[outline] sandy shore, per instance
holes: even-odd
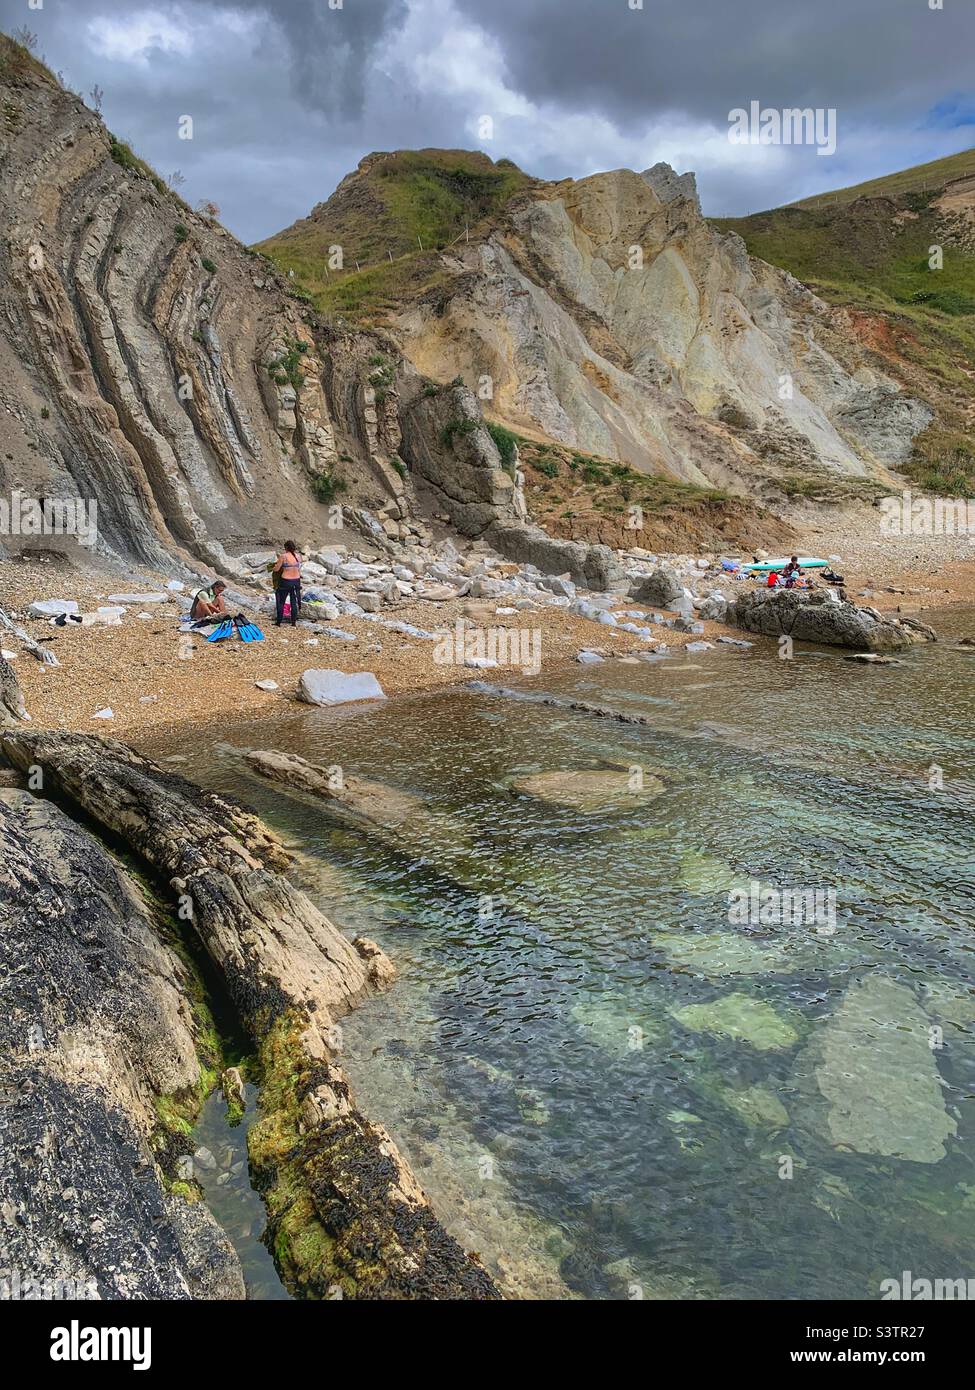
[[[522,674],[517,666],[483,672],[434,660],[436,643],[395,633],[365,619],[342,618],[337,625],[354,635],[354,642],[327,637],[303,627],[275,629],[266,611],[254,606],[250,610],[265,633],[265,642],[246,645],[236,637],[211,645],[200,635],[181,645],[177,624],[181,609],[175,602],[129,608],[119,627],[52,627],[44,620],[26,620],[27,631],[57,654],[58,667],[43,667],[6,634],[3,647],[16,653],[15,666],[31,716],[39,725],[128,736],[165,726],[258,717],[294,705],[299,674],[310,667],[374,672],[388,696],[447,687],[479,677],[512,681]],[[818,553],[840,553],[849,597],[884,610],[914,611],[957,604],[975,605],[975,549],[965,539],[885,542],[861,533],[843,535],[810,534],[809,543]],[[621,657],[647,648],[644,639],[579,618],[564,609],[549,607],[498,615],[504,601],[461,599],[439,604],[413,599],[384,607],[382,617],[405,621],[427,630],[452,629],[459,617],[480,627],[507,627],[541,633],[541,670],[551,672],[573,665],[581,648]],[[144,574],[126,583],[116,572],[90,572],[36,562],[6,561],[0,564],[0,600],[7,611],[22,613],[37,598],[74,598],[86,613],[120,590],[137,593],[165,587],[163,577]],[[659,626],[654,635],[673,650],[700,639]],[[736,635],[733,630],[708,621],[703,636]],[[649,611],[621,595],[616,611]],[[268,693],[255,687],[258,680],[274,680],[280,689]],[[111,707],[112,720],[94,719],[97,709]],[[732,594],[739,585],[724,582],[725,592]]]

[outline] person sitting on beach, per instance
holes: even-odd
[[[785,567],[782,573],[786,587],[794,587],[797,581],[801,578],[802,572],[796,555],[792,555],[788,564]]]
[[[278,576],[275,588],[276,612],[276,626],[280,626],[283,620],[285,603],[289,602],[291,626],[296,625],[301,603],[301,557],[293,540],[287,540],[273,568],[272,576]]]
[[[198,591],[194,596],[189,620],[200,625],[223,621],[228,615],[223,596],[226,585],[223,580],[216,580],[213,584]]]
[[[778,588],[783,582],[782,575],[777,571],[773,570],[769,572],[767,583],[767,587],[772,588]]]

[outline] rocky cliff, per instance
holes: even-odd
[[[295,535],[304,546],[322,545],[351,525],[368,541],[425,540],[434,515],[468,536],[482,535],[496,521],[519,556],[538,551],[538,536],[521,536],[526,511],[515,504],[514,477],[499,471],[497,451],[482,429],[466,451],[477,474],[467,478],[422,379],[387,335],[321,318],[293,282],[265,257],[242,246],[211,217],[195,213],[26,51],[0,35],[0,428],[0,496],[97,509],[97,549],[103,556],[164,571],[249,576],[239,556]],[[14,553],[48,548],[27,527],[7,526],[0,545]],[[482,506],[457,509],[469,482]],[[415,458],[422,461],[419,495],[409,471]],[[550,563],[580,571],[565,559],[557,544]],[[481,420],[480,405],[472,397],[463,413]]]
[[[503,204],[445,244],[433,260],[416,256],[349,274],[323,296],[323,303],[359,311],[388,326],[417,370],[443,383],[458,375],[477,392],[487,413],[534,439],[547,439],[648,473],[774,502],[807,492],[816,479],[834,482],[836,495],[870,495],[870,481],[889,482],[888,470],[909,458],[914,436],[929,423],[931,411],[854,347],[838,355],[827,306],[788,273],[750,256],[739,236],[714,229],[701,215],[693,177],[660,164],[642,173],[622,170],[546,185],[534,180],[515,189]],[[345,239],[346,267],[357,253],[359,232],[347,209],[355,190],[381,197],[384,159],[395,169],[398,155],[372,155],[301,228],[304,255],[320,241]],[[265,245],[284,264],[294,264],[288,231]]]
[[[912,485],[946,496],[971,496],[975,486],[975,452],[970,441],[975,414],[975,149],[792,205],[718,223],[721,228],[742,236],[750,252],[798,276],[829,304],[827,343],[838,355],[862,361],[897,380],[906,394],[922,398],[933,411],[929,425],[918,435],[903,469]]]
[[[99,550],[164,569],[185,566],[238,574],[237,554],[291,532],[324,538],[338,493],[347,504],[380,505],[396,493],[401,481],[390,463],[398,444],[394,400],[369,379],[387,364],[378,338],[353,332],[329,335],[285,279],[210,218],[195,214],[80,101],[11,41],[1,39],[0,58],[0,491],[45,499],[84,499],[97,505]],[[4,542],[14,550],[22,541],[14,531]]]

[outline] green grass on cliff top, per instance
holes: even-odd
[[[859,184],[798,200],[789,206],[809,209],[844,202],[849,203],[861,197],[899,197],[909,193],[942,189],[948,182],[975,174],[975,148],[960,153],[891,173]]]
[[[357,319],[374,319],[437,280],[437,253],[497,212],[532,179],[507,160],[495,162],[480,152],[437,150],[401,151],[375,157],[367,171],[358,173],[309,216],[256,247],[269,256],[309,294],[319,311],[341,313]],[[325,270],[330,246],[342,246],[344,265],[342,271]]]

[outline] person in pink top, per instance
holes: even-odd
[[[294,541],[288,539],[273,568],[272,574],[277,575],[277,583],[275,591],[276,603],[276,626],[280,626],[283,619],[285,601],[290,599],[290,619],[292,627],[296,625],[299,613],[301,600],[300,588],[302,559]]]

